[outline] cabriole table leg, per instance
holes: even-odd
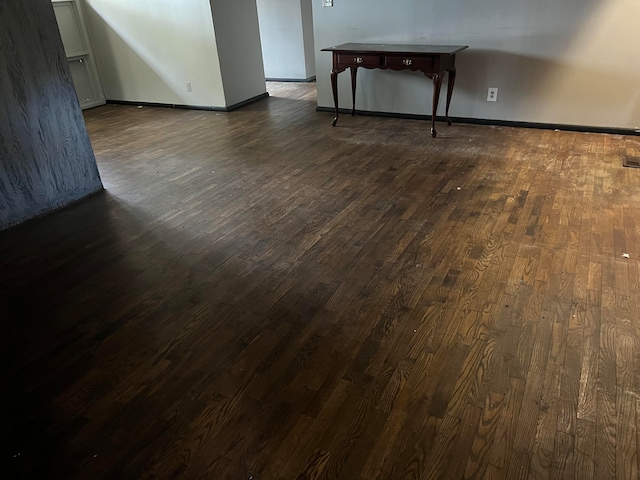
[[[437,134],[435,127],[436,114],[437,110],[442,80],[440,74],[435,74],[433,77],[433,96],[432,113],[432,117],[431,136],[435,138]]]
[[[335,113],[335,117],[332,122],[332,126],[336,126],[338,118],[339,113],[338,104],[337,78],[338,73],[334,68],[331,73],[331,82],[334,101]]]

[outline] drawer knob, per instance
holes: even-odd
[[[364,61],[362,57],[355,57],[354,60],[355,63],[360,64],[364,62],[362,61]]]
[[[412,59],[403,59],[402,62],[405,66],[409,66],[412,65]]]

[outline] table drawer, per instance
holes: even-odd
[[[381,57],[377,55],[370,55],[348,54],[338,54],[338,64],[344,66],[352,66],[375,67],[379,67],[381,64]]]
[[[384,59],[384,65],[388,67],[403,68],[420,68],[418,69],[433,68],[434,66],[434,59],[431,57],[422,57],[400,56],[386,56]]]

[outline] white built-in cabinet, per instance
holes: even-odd
[[[55,15],[63,42],[66,55],[80,105],[83,109],[105,104],[105,98],[93,54],[82,12],[82,7],[78,0],[52,0]]]

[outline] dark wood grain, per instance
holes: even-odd
[[[69,204],[101,190],[102,186],[95,159],[72,81],[51,3],[47,0],[32,0],[28,2],[15,2],[4,0],[0,4],[0,230],[4,229]]]
[[[84,113],[107,190],[103,194],[0,234],[0,290],[3,472],[7,478],[126,479],[330,479],[353,480],[576,478],[581,479],[636,478],[638,474],[640,235],[635,218],[640,215],[638,170],[621,167],[620,156],[636,148],[633,139],[617,136],[457,125],[433,143],[420,121],[355,116],[344,129],[330,129],[326,115],[315,112],[315,84],[270,84],[270,99],[227,113],[107,105]]]

